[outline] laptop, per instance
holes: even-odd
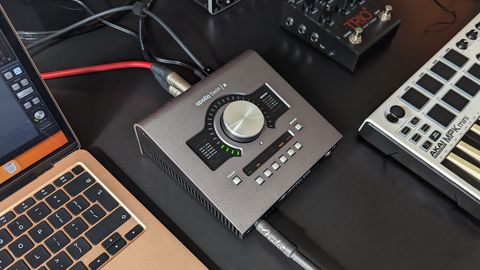
[[[126,189],[88,152],[80,149],[80,144],[17,36],[5,13],[2,9],[0,15],[0,269],[40,269],[59,270],[66,269],[79,270],[92,269],[205,269],[204,265],[177,239]]]

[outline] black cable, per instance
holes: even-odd
[[[204,73],[188,64],[177,60],[172,60],[159,57],[152,54],[147,48],[145,38],[145,18],[141,17],[139,21],[138,31],[140,48],[145,60],[150,61],[154,61],[158,63],[166,64],[171,65],[175,65],[186,68],[192,71],[195,75],[201,79],[203,79],[206,77]],[[153,1],[150,1],[147,5],[148,8]]]
[[[135,38],[136,39],[140,38],[139,37],[137,34],[130,30],[126,28],[110,22],[102,18],[98,18],[97,20],[109,27],[129,35]],[[91,15],[95,15],[96,13],[83,2],[84,1],[78,0],[69,0],[76,3],[86,10]]]
[[[101,18],[107,15],[125,11],[129,11],[133,9],[134,8],[130,5],[128,6],[124,6],[111,9],[104,11],[86,18],[80,21],[60,30],[55,32],[55,33],[41,39],[26,46],[28,48],[26,49],[31,49],[50,41],[53,40],[58,37],[73,30],[99,18]]]
[[[163,20],[154,13],[147,9],[143,9],[143,13],[151,18],[161,26],[176,42],[185,52],[194,62],[201,70],[206,70],[206,66],[204,66],[200,60],[194,55],[186,45],[173,31]]]
[[[450,15],[452,19],[450,21],[440,22],[435,23],[428,26],[426,28],[424,31],[424,35],[428,33],[428,32],[442,30],[448,29],[450,27],[457,21],[457,15],[455,11],[449,8],[438,0],[432,0],[439,8]],[[433,29],[438,26],[443,26],[441,25],[445,26],[438,29]]]
[[[142,11],[148,16],[152,18],[166,30],[179,45],[194,61],[202,70],[201,71],[187,64],[180,61],[161,58],[149,54],[145,46],[143,38],[143,22],[144,18],[141,18],[139,26],[142,26],[139,30],[139,35],[132,32],[135,36],[140,41],[142,53],[147,57],[151,57],[155,61],[159,63],[173,65],[177,65],[191,70],[201,79],[205,78],[205,74],[201,73],[205,69],[204,65],[200,62],[180,39],[157,15],[147,9]],[[100,19],[108,15],[120,12],[133,10],[133,6],[124,6],[107,10],[97,14],[95,14],[69,26],[60,30],[56,31],[45,37],[26,46],[29,50],[39,46],[45,43],[53,40],[92,21]],[[76,1],[82,2],[79,0],[71,0]],[[119,30],[119,29],[114,27],[114,29]]]
[[[17,31],[20,36],[23,40],[30,41],[34,41],[43,38],[56,32],[57,31],[40,31],[36,32],[30,31]],[[132,31],[123,27],[110,22],[105,20],[101,18],[96,19],[103,24],[117,30],[129,35],[137,39],[138,39],[138,35]],[[86,4],[83,1],[79,0],[68,0],[75,3],[81,7],[91,15],[95,15],[96,13]]]
[[[17,31],[22,39],[28,41],[35,41],[47,37],[57,31],[53,30],[51,31]],[[92,31],[101,27],[105,24],[95,21],[90,22],[86,24],[77,30],[72,32],[68,34],[63,35],[62,38],[70,37]],[[109,15],[102,19],[106,20],[110,23],[117,20],[127,13],[125,12],[118,13]],[[48,5],[48,3],[39,3],[37,0],[33,1],[25,0],[21,0],[25,3],[31,5]],[[80,2],[84,4],[87,8],[91,10],[85,3],[79,0],[78,1],[74,0],[65,0],[63,1],[75,2],[75,4],[78,4],[88,12],[88,11],[84,6],[80,4]],[[129,0],[126,5],[132,4],[136,0]],[[53,5],[56,6],[63,7],[58,5]]]

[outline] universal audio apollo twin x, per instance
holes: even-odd
[[[153,160],[186,189],[232,231],[241,239],[250,230],[256,221],[266,214],[273,205],[281,200],[301,182],[321,159],[331,153],[341,136],[333,127],[256,53],[250,51],[245,53],[196,85],[186,93],[169,103],[147,119],[134,126],[142,153]]]
[[[458,205],[480,219],[480,73],[480,42],[479,38],[480,22],[480,14],[462,30],[366,120],[360,130],[361,136],[395,159],[401,162],[456,201]]]

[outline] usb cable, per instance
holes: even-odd
[[[296,245],[291,242],[271,225],[264,220],[260,219],[254,225],[257,231],[279,250],[286,256],[294,261],[305,270],[327,270],[317,266],[306,257],[297,249]]]

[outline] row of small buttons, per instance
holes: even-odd
[[[276,161],[272,163],[271,168],[267,169],[263,172],[263,178],[262,176],[258,176],[255,180],[255,181],[258,185],[262,185],[265,181],[264,177],[266,178],[270,178],[273,174],[273,172],[279,170],[281,166],[280,164],[284,164],[289,161],[287,156],[292,157],[296,154],[295,148],[297,151],[304,147],[303,146],[299,141],[294,144],[294,148],[295,149],[290,148],[286,151],[286,155],[284,154],[279,157],[279,162]],[[232,180],[232,181],[235,185],[239,185],[242,181],[242,180],[239,176],[235,176]]]
[[[286,151],[287,155],[282,155],[279,157],[279,161],[283,164],[284,164],[288,161],[288,157],[286,156],[293,157],[296,153],[295,149],[290,148]],[[272,177],[273,173],[270,169],[266,169],[263,173],[263,176],[267,178]],[[255,180],[255,181],[258,185],[262,185],[265,181],[265,180],[262,176],[258,176]],[[275,171],[276,171],[281,167],[279,163],[278,162],[274,162],[271,166],[271,168]],[[295,142],[294,147],[297,151],[304,147],[303,146],[300,142]]]
[[[300,131],[303,129],[303,125],[298,122],[294,122],[290,125],[294,125],[293,126],[296,131]],[[232,182],[236,185],[242,184],[242,180],[238,175],[233,177]],[[271,167],[273,171],[277,171],[281,166],[278,162],[273,162],[275,163],[272,163]],[[272,176],[273,174],[272,170],[268,169],[263,172],[264,177],[268,178]],[[285,164],[288,160],[288,159],[286,155],[281,155],[279,158],[280,163]],[[255,180],[257,184],[262,185],[265,181],[262,176],[258,176]],[[297,150],[300,150],[303,146],[300,142],[296,142],[293,147]],[[295,155],[295,150],[294,150],[290,148],[287,151],[287,155],[291,157]]]

